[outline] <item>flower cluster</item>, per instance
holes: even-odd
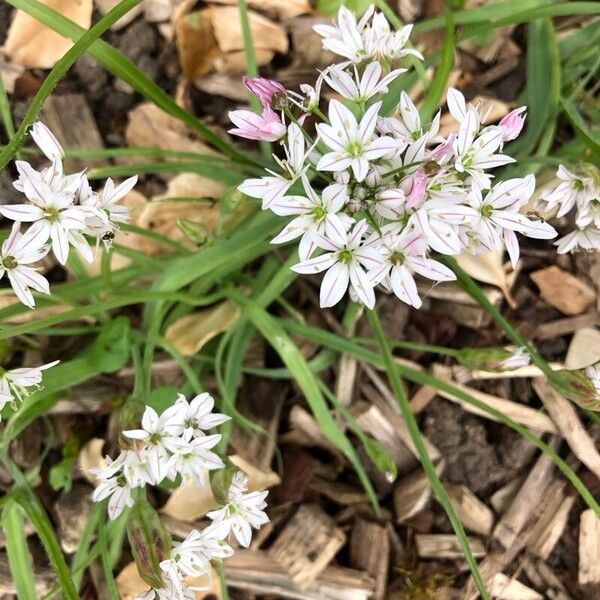
[[[0,214],[14,221],[10,235],[3,243],[0,252],[0,278],[6,273],[14,292],[22,303],[33,309],[35,303],[31,290],[46,294],[50,293],[48,281],[32,266],[43,258],[51,249],[58,262],[65,265],[72,245],[80,256],[88,262],[92,262],[94,254],[85,236],[93,237],[109,247],[119,223],[126,222],[128,218],[128,209],[117,203],[136,185],[137,177],[131,177],[118,186],[109,178],[100,192],[93,191],[84,172],[65,175],[62,162],[64,151],[54,135],[39,121],[32,126],[31,134],[34,141],[52,164],[38,172],[28,162],[16,160],[15,164],[19,177],[12,185],[28,199],[26,203],[0,206]],[[25,233],[21,233],[21,223],[30,224]]]
[[[57,360],[38,367],[26,368],[20,368],[3,371],[0,375],[0,413],[8,403],[15,411],[19,402],[23,402],[30,392],[28,388],[34,387],[39,388],[43,378],[42,371],[57,365],[60,361]]]
[[[231,132],[251,139],[280,140],[286,159],[275,158],[281,172],[271,171],[265,177],[246,180],[239,188],[246,195],[262,200],[262,207],[291,220],[272,243],[299,242],[299,262],[292,269],[305,274],[325,272],[320,291],[321,307],[334,306],[350,290],[351,297],[371,308],[375,305],[375,289],[378,284],[415,308],[422,304],[413,275],[418,274],[435,282],[455,279],[454,273],[430,254],[488,253],[506,247],[514,266],[520,256],[516,233],[545,240],[557,236],[549,224],[521,213],[536,188],[533,175],[493,184],[490,170],[515,161],[501,152],[505,143],[516,138],[524,125],[525,107],[516,108],[497,124],[485,126],[482,108],[468,103],[460,92],[451,88],[447,95],[448,110],[457,123],[457,132],[441,137],[439,112],[426,124],[409,96],[402,91],[396,104],[390,108],[390,87],[406,69],[397,67],[397,60],[408,54],[421,58],[417,51],[405,47],[412,27],[393,32],[383,15],[371,7],[359,21],[342,5],[335,25],[317,25],[315,29],[323,38],[323,47],[340,55],[344,60],[322,71],[315,86],[301,86],[301,93],[283,90],[278,83],[258,78],[245,83],[259,97],[272,125],[267,131],[246,112],[244,126],[239,126],[240,110],[230,114],[238,128]],[[318,107],[324,84],[342,98],[329,101],[326,117]],[[312,137],[303,127],[309,114],[318,119]]]
[[[106,467],[92,470],[99,483],[93,495],[94,501],[101,501],[108,498],[108,512],[111,519],[117,518],[126,506],[133,507],[135,500],[135,490],[150,485],[158,485],[165,479],[195,482],[200,488],[209,485],[205,472],[225,468],[225,462],[211,450],[221,441],[221,435],[206,433],[229,419],[225,414],[213,413],[214,399],[207,393],[202,393],[189,402],[180,394],[175,403],[160,415],[151,407],[146,406],[141,421],[141,428],[122,432],[131,442],[131,447],[122,451],[116,460],[106,459]],[[241,546],[249,547],[253,528],[257,529],[269,521],[264,509],[267,492],[248,492],[248,476],[239,470],[233,474],[226,505],[207,514],[213,523],[201,532],[195,530],[182,542],[174,545],[168,558],[160,563],[164,588],[150,590],[141,596],[145,600],[153,599],[194,598],[193,589],[185,586],[184,578],[190,576],[196,577],[210,573],[209,562],[214,559],[224,559],[234,552],[225,540],[232,534]]]
[[[571,172],[562,165],[558,167],[556,176],[560,181],[558,186],[551,190],[544,190],[538,202],[539,209],[546,211],[557,210],[556,217],[562,217],[575,209],[575,229],[557,241],[557,252],[563,254],[580,249],[589,250],[595,250],[600,249],[600,173],[597,168],[591,167],[585,171],[582,167],[581,172]]]

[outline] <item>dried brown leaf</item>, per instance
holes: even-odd
[[[95,486],[98,485],[98,481],[90,471],[93,468],[104,468],[106,464],[105,458],[103,452],[103,448],[106,441],[102,438],[92,438],[81,448],[78,459],[78,466],[82,476],[89,482]]]
[[[18,9],[9,29],[4,47],[4,53],[17,63],[27,68],[51,69],[57,62],[73,44],[73,42],[50,29],[33,17]],[[41,0],[42,3],[63,15],[85,29],[90,27],[93,8],[92,0]]]
[[[164,337],[170,342],[185,356],[195,356],[207,342],[216,336],[228,330],[240,318],[240,310],[237,304],[229,300],[226,300],[208,308],[193,312],[179,319],[168,327]]]

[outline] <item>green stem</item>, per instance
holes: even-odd
[[[436,496],[443,507],[456,534],[467,563],[483,600],[489,600],[489,596],[472,552],[463,526],[454,509],[452,502],[439,478],[435,467],[428,453],[399,375],[397,367],[377,313],[373,310],[369,310],[367,314],[372,328],[378,341],[390,384],[402,413],[412,440],[418,453],[420,461]]]

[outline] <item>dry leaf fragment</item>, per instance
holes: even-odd
[[[580,314],[586,311],[594,301],[596,297],[595,291],[587,284],[573,275],[554,265],[531,273],[531,278],[536,284],[540,290],[542,299],[548,304],[556,308],[565,314],[570,315]]]
[[[248,3],[250,7],[258,9],[264,12],[278,17],[281,19],[290,19],[294,17],[312,12],[312,8],[308,0],[249,0]],[[232,6],[237,5],[238,0],[209,0],[210,3],[217,4],[231,5]]]
[[[18,9],[15,15],[8,32],[3,51],[14,61],[27,68],[51,69],[57,62],[73,44],[73,42],[50,29],[33,17]],[[43,4],[56,11],[85,29],[90,27],[93,8],[92,0],[40,0]]]
[[[78,459],[78,466],[82,476],[94,486],[98,485],[98,480],[93,475],[90,470],[93,468],[104,468],[106,464],[105,458],[103,452],[103,448],[106,441],[102,438],[92,438],[81,448]]]
[[[183,123],[162,110],[150,102],[140,104],[129,113],[129,121],[126,131],[126,139],[129,147],[146,147],[159,148],[165,150],[183,151],[203,153],[218,155],[214,150],[200,140],[194,138],[192,131]]]
[[[191,81],[199,78],[208,73],[212,69],[214,61],[221,53],[216,40],[211,19],[211,11],[206,8],[202,10],[180,15],[174,22],[174,28],[180,63],[185,77]]]
[[[466,252],[461,253],[455,257],[460,267],[476,280],[493,285],[501,289],[508,303],[514,308],[515,303],[510,291],[510,282],[504,267],[502,251],[495,251],[484,255],[476,255]]]
[[[565,365],[567,369],[581,369],[600,361],[600,330],[593,327],[585,327],[576,330],[569,347],[565,361]]]
[[[122,29],[136,18],[143,12],[144,8],[143,4],[139,4],[130,10],[111,26],[110,30],[117,31]],[[122,0],[93,0],[101,14],[105,15],[118,5]]]
[[[216,336],[228,330],[240,317],[240,310],[237,304],[228,299],[208,308],[193,312],[181,318],[167,328],[165,335],[166,339],[171,343],[185,356],[195,356],[206,343]]]

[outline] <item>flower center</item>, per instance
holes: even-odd
[[[50,207],[45,211],[45,215],[48,220],[51,221],[55,221],[59,220],[60,215],[60,211],[54,207]]]
[[[586,188],[585,187],[584,183],[580,180],[575,180],[573,183],[573,187],[578,191],[582,191]]]
[[[338,253],[338,260],[343,263],[345,264],[349,264],[353,262],[354,258],[353,252],[352,251],[348,249],[344,249]]]
[[[348,154],[353,157],[357,157],[361,155],[363,151],[363,147],[361,143],[356,141],[355,142],[351,142],[347,147],[346,149]]]
[[[13,269],[17,267],[18,265],[17,261],[14,256],[8,256],[3,259],[2,264],[6,269]]]
[[[319,221],[323,220],[326,216],[326,211],[321,207],[315,207],[312,212],[313,217],[315,221]]]
[[[161,442],[162,436],[158,433],[153,433],[149,438],[149,443],[152,445],[159,445]]]
[[[394,251],[391,255],[390,258],[390,262],[395,266],[400,266],[404,264],[405,260],[405,256],[402,252],[398,251]]]
[[[481,215],[485,218],[489,218],[492,216],[494,208],[490,205],[483,205],[481,208]]]

